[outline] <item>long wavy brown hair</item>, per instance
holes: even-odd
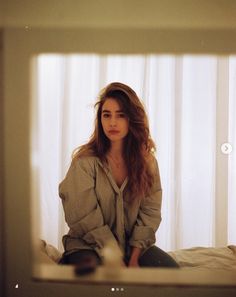
[[[153,162],[155,147],[154,141],[151,139],[150,134],[147,116],[143,105],[134,90],[122,83],[114,82],[107,86],[100,92],[98,100],[94,107],[97,108],[97,112],[95,120],[95,129],[88,142],[75,150],[73,154],[73,161],[84,156],[96,156],[105,164],[107,164],[106,155],[110,148],[110,141],[105,134],[102,127],[101,118],[103,103],[109,98],[115,99],[121,107],[129,122],[129,131],[124,140],[123,153],[124,160],[127,166],[128,174],[128,184],[130,195],[130,202],[144,198],[149,193],[154,181],[154,173],[151,166]]]

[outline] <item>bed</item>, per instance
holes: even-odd
[[[181,268],[187,270],[204,270],[202,271],[211,270],[236,270],[236,245],[229,245],[224,247],[195,247],[187,249],[182,249],[168,252],[175,260],[179,264]],[[52,264],[57,265],[61,257],[61,252],[52,245],[47,243],[43,240],[39,240],[39,253],[37,253],[37,258],[40,263]]]
[[[223,270],[236,270],[236,246],[232,245],[222,247],[195,247],[187,249],[182,249],[171,252],[168,253],[175,259],[182,269],[193,270]]]

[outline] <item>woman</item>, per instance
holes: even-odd
[[[155,146],[150,136],[147,117],[142,104],[134,91],[129,86],[116,82],[110,84],[102,91],[96,104],[97,112],[94,132],[88,143],[80,147],[75,151],[70,168],[65,178],[59,186],[59,190],[65,213],[65,218],[70,230],[63,238],[63,242],[65,250],[61,263],[68,264],[75,264],[82,268],[93,267],[102,263],[102,249],[110,240],[117,245],[122,252],[124,264],[129,267],[178,267],[177,263],[167,254],[155,246],[155,233],[161,221],[161,206],[162,192],[157,161],[154,156]]]

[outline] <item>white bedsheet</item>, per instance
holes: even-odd
[[[214,269],[221,270],[236,270],[236,246],[230,245],[231,246],[217,248],[213,247],[195,247],[187,249],[183,249],[170,252],[169,253],[175,260],[179,264],[181,268],[186,269],[210,270]]]

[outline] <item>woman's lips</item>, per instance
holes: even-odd
[[[114,135],[119,133],[121,131],[115,130],[109,130],[108,133]]]

